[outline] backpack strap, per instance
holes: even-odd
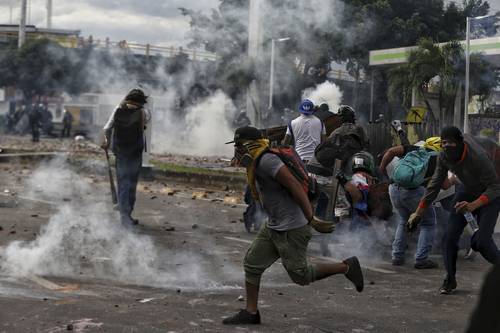
[[[295,139],[293,131],[292,122],[293,121],[289,121],[287,125],[287,127],[289,130],[291,135],[292,145],[293,146],[295,146]]]

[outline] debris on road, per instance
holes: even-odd
[[[244,296],[241,295],[238,297],[238,301],[244,301],[245,300]]]
[[[154,298],[147,298],[139,300],[139,303],[147,303],[152,301],[156,299]]]
[[[198,199],[204,199],[208,198],[208,196],[207,192],[203,191],[196,191],[192,193],[192,198],[193,200]]]
[[[241,199],[239,197],[233,196],[229,196],[227,194],[223,201],[224,203],[231,204],[237,204],[241,203]]]

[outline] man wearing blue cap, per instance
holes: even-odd
[[[283,143],[286,145],[293,145],[297,153],[303,161],[307,163],[314,155],[315,148],[326,138],[326,130],[322,121],[314,115],[315,107],[312,101],[305,99],[300,105],[298,110],[301,114],[300,116],[291,121],[288,125],[286,134]]]

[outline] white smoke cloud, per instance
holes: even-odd
[[[215,94],[201,101],[198,104],[188,108],[184,119],[179,119],[171,112],[167,108],[157,121],[154,122],[152,139],[153,151],[157,153],[174,153],[204,156],[231,156],[233,152],[233,146],[223,144],[233,138],[233,132],[228,121],[235,112],[235,108],[230,99],[222,91],[217,91]]]
[[[326,81],[320,84],[319,84],[314,87],[304,90],[302,94],[302,99],[310,99],[315,105],[319,105],[326,102],[329,106],[329,108],[332,112],[336,112],[341,102],[342,98],[342,93],[337,85],[331,82]]]
[[[25,278],[34,275],[69,277],[84,277],[108,279],[128,283],[166,288],[205,289],[234,288],[218,282],[241,278],[232,274],[238,270],[226,266],[223,273],[214,271],[212,266],[223,258],[206,259],[207,254],[163,248],[155,243],[151,237],[131,232],[120,225],[117,213],[112,211],[106,203],[110,200],[94,185],[89,184],[85,179],[69,169],[65,162],[58,160],[45,165],[36,170],[26,184],[27,191],[24,195],[44,200],[50,200],[59,203],[57,211],[43,227],[35,240],[29,241],[14,241],[4,247],[0,247],[0,274]]]

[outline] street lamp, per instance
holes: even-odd
[[[275,47],[275,43],[278,42],[282,42],[286,41],[290,39],[289,37],[284,37],[286,38],[272,39],[271,40],[271,54],[270,75],[269,96],[269,103],[268,108],[272,110],[273,104],[273,99],[274,79],[274,67]]]
[[[486,15],[488,16],[468,17],[466,19],[466,50],[465,54],[466,60],[465,86],[464,113],[464,133],[470,133],[468,121],[468,116],[469,94],[469,90],[470,68],[470,24],[472,20],[479,20],[495,16],[496,15]]]

